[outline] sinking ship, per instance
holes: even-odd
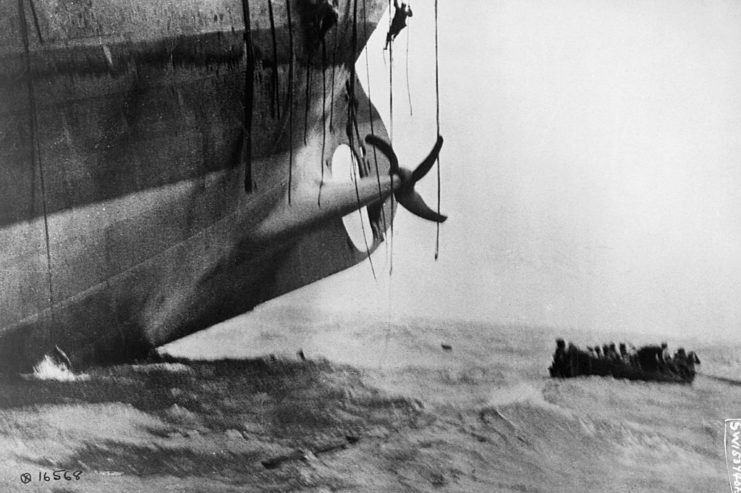
[[[304,0],[79,0],[3,0],[0,4],[0,362],[1,371],[26,371],[51,352],[64,353],[75,366],[136,360],[158,346],[247,311],[262,302],[362,262],[383,242],[399,204],[427,220],[445,220],[415,193],[413,185],[429,171],[443,143],[439,136],[425,161],[408,169],[398,163],[384,125],[355,75],[354,64],[389,4],[384,0],[342,0],[335,2]],[[362,227],[361,240],[347,232],[352,222]]]

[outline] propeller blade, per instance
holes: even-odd
[[[375,147],[382,153],[386,156],[390,163],[390,168],[392,173],[397,171],[399,167],[398,159],[393,149],[390,144],[386,141],[372,134],[368,134],[365,139],[366,143],[367,143]]]
[[[396,200],[410,212],[417,216],[434,222],[441,223],[445,222],[447,216],[439,214],[431,209],[417,192],[412,189],[404,193],[396,193]]]
[[[417,216],[434,222],[441,223],[445,221],[447,217],[432,210],[414,189],[414,185],[430,171],[440,152],[443,142],[442,136],[438,135],[436,142],[429,154],[413,172],[399,166],[398,159],[390,143],[383,139],[372,134],[365,137],[365,142],[375,147],[389,159],[391,174],[399,177],[400,185],[395,192],[395,196],[398,202],[411,213]]]
[[[441,149],[443,142],[442,136],[438,135],[436,143],[431,151],[428,155],[412,173],[411,178],[412,182],[417,182],[427,174],[433,165],[437,158]]]

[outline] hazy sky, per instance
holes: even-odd
[[[386,247],[373,256],[379,279],[374,280],[367,263],[289,295],[276,303],[302,303],[376,311],[386,316],[429,315],[585,329],[741,338],[741,3],[736,1],[542,1],[440,0],[440,69],[442,133],[446,139],[442,154],[442,208],[451,218],[442,228],[440,260],[433,261],[435,226],[399,211],[393,247],[394,272],[389,283]],[[415,1],[409,31],[409,64],[413,114],[410,118],[405,79],[407,31],[400,34],[394,49],[394,148],[411,169],[428,151],[435,139],[434,46],[433,1]],[[388,123],[388,74],[381,48],[386,29],[380,28],[370,45],[371,88],[373,99]],[[435,204],[436,188],[434,171],[418,187],[430,204]]]

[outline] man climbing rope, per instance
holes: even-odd
[[[403,2],[399,7],[398,0],[394,0],[395,13],[386,39],[386,44],[383,50],[387,50],[390,44],[407,24],[406,23],[407,18],[413,16],[412,11],[410,6]]]

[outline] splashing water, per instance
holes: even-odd
[[[64,365],[53,360],[50,356],[46,355],[40,363],[34,366],[33,377],[40,380],[74,381],[81,381],[88,380],[89,376],[85,374],[75,374]]]

